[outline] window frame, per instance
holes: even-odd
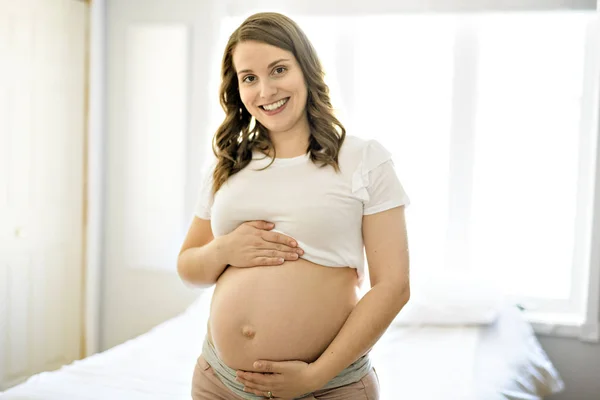
[[[572,299],[567,304],[549,300],[543,300],[551,307],[542,307],[538,310],[524,310],[524,315],[538,334],[565,337],[576,337],[583,341],[600,342],[600,246],[592,245],[600,242],[600,151],[598,144],[600,137],[600,15],[589,29],[587,36],[586,55],[587,61],[584,76],[582,103],[590,105],[582,109],[583,123],[581,127],[581,137],[585,139],[580,146],[597,150],[588,152],[589,159],[579,161],[585,163],[593,162],[596,167],[590,175],[581,180],[578,188],[580,204],[576,222],[577,241],[580,247],[577,253],[584,259],[574,260],[581,267],[573,271],[574,278],[585,280],[580,304]],[[453,94],[452,140],[456,143],[462,139],[473,140],[475,128],[472,117],[467,116],[472,110],[470,105],[474,100],[476,82],[472,78],[477,59],[476,46],[472,46],[475,28],[467,23],[458,31],[455,61],[456,71],[466,71],[461,76],[472,76],[463,80],[461,90]],[[517,2],[522,6],[534,10],[583,10],[596,9],[596,1],[555,1],[533,0]],[[303,3],[299,10],[291,6],[281,11],[295,15],[321,17],[329,13],[347,17],[354,13],[327,8],[332,4],[326,1],[319,7],[300,9],[308,3]],[[468,231],[455,231],[460,224],[450,222],[464,220],[470,216],[464,215],[466,207],[452,207],[457,201],[464,205],[464,194],[459,198],[449,198],[451,208],[459,211],[451,212],[448,236],[468,236]],[[450,182],[458,179],[464,186],[465,174],[470,174],[469,160],[473,162],[472,153],[467,160],[462,153],[460,166],[451,172]],[[480,11],[506,10],[520,11],[524,8],[516,6],[516,2],[497,2],[498,8],[493,5],[478,6]],[[236,18],[251,11],[242,1],[232,0],[227,7],[235,7],[235,12],[228,15]],[[457,255],[466,248],[448,249],[446,253],[451,259],[459,260]],[[537,299],[509,299],[526,307],[533,302],[542,302]],[[411,12],[401,7],[417,6],[411,3],[403,3],[396,12],[402,13]],[[584,318],[573,316],[576,307],[583,311]],[[465,11],[460,6],[450,11]],[[594,129],[595,135],[588,134]],[[473,184],[467,177],[468,185]],[[375,8],[381,3],[376,1]],[[470,187],[465,193],[471,193]],[[460,2],[464,7],[467,2]]]
[[[373,14],[422,13],[433,12],[438,13],[508,11],[549,11],[572,10],[595,10],[598,6],[598,0],[491,0],[483,2],[476,0],[432,0],[425,2],[418,0],[391,1],[387,0],[371,0],[367,2],[363,0],[345,0],[342,8],[337,0],[323,0],[317,1],[309,0],[301,2],[283,0],[274,6],[269,0],[254,0],[251,4],[244,0],[228,0],[225,6],[229,16],[244,15],[266,9],[277,11],[283,11],[297,15],[326,16],[334,15],[341,16]]]
[[[580,168],[593,162],[592,175],[583,176],[578,185],[578,213],[575,223],[575,242],[578,247],[574,253],[571,292],[575,294],[567,301],[541,299],[532,297],[515,297],[507,296],[507,300],[524,307],[524,315],[538,334],[565,337],[575,337],[587,342],[600,342],[600,249],[592,244],[600,243],[600,164],[600,150],[598,143],[600,136],[600,16],[587,31],[585,54],[586,59],[583,83],[582,104],[586,105],[581,110],[582,123],[580,129]],[[470,201],[469,195],[472,190],[472,181],[469,177],[473,160],[472,152],[464,153],[464,143],[472,143],[475,135],[473,120],[467,114],[471,113],[476,89],[475,79],[465,78],[459,91],[454,94],[452,135],[451,142],[462,143],[460,157],[450,155],[450,182],[457,181],[466,189],[454,197],[450,196],[448,237],[453,236],[452,247],[447,249],[450,265],[458,263],[460,255],[469,250],[460,243],[468,243],[469,229],[457,229],[462,225],[454,221],[469,221],[469,207],[463,206]],[[467,23],[462,23],[458,32],[455,59],[455,71],[462,71],[458,79],[475,76],[474,66],[477,61],[476,46],[472,45],[476,39],[474,28]],[[582,290],[582,295],[575,295]]]

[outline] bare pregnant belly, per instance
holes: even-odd
[[[222,361],[231,368],[252,371],[254,361],[261,359],[278,361],[289,360],[299,360],[311,362],[317,359],[335,337],[358,301],[356,270],[348,268],[333,268],[320,266],[301,259],[280,266],[245,268],[228,267],[219,279],[213,295],[209,325],[209,337]]]

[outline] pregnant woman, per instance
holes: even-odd
[[[193,220],[177,261],[180,278],[192,284],[215,285],[206,338],[193,375],[192,394],[193,400],[267,399],[379,399],[379,382],[368,353],[409,299],[409,259],[404,210],[410,201],[396,175],[390,154],[378,142],[350,136],[334,115],[320,60],[308,39],[294,21],[279,13],[258,13],[246,19],[230,38],[223,57],[220,101],[227,115],[214,136],[215,162],[205,175]],[[361,299],[357,293],[365,275],[364,251],[367,257],[370,289]],[[386,73],[386,69],[374,68],[373,73]]]

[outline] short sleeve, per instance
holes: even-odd
[[[380,212],[403,205],[408,207],[410,200],[404,188],[397,175],[392,158],[391,153],[387,150],[377,141],[371,139],[366,145],[361,154],[361,160],[356,170],[353,175],[352,188],[353,193],[363,201],[363,215],[368,215]]]
[[[194,211],[194,215],[201,219],[210,220],[211,218],[211,213],[214,197],[212,193],[213,179],[213,173],[216,166],[216,160],[209,163],[203,169],[200,185],[198,191],[196,203]]]

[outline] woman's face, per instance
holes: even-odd
[[[260,42],[252,41],[239,42],[233,51],[233,61],[238,80],[240,97],[247,110],[271,133],[288,132],[307,124],[306,106],[307,98],[307,89],[302,71],[293,54],[280,48]]]

